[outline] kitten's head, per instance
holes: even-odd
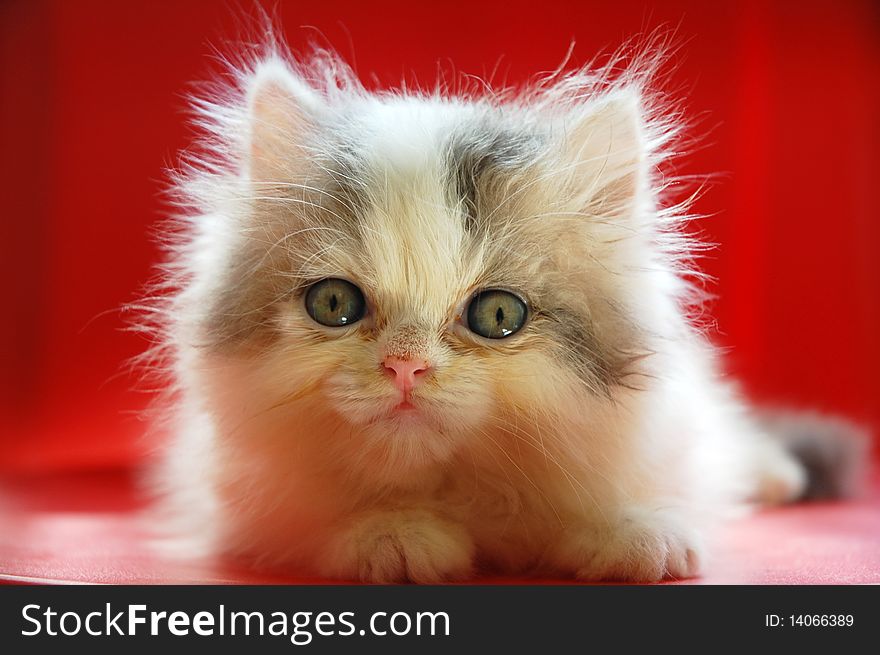
[[[589,411],[592,404],[612,401],[619,389],[633,385],[652,325],[665,311],[662,304],[677,291],[674,264],[656,210],[649,172],[665,132],[648,120],[637,86],[579,73],[519,93],[472,95],[368,93],[332,60],[306,70],[272,56],[244,75],[240,100],[202,107],[221,140],[226,163],[193,172],[182,182],[200,210],[181,258],[190,276],[177,302],[182,376],[195,366],[215,393],[215,411],[233,407],[272,419],[294,444],[302,431],[318,431],[329,449],[356,462],[412,471],[445,460],[462,449],[485,447]]]

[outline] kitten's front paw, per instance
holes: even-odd
[[[412,582],[423,583],[435,583],[468,578],[473,572],[474,545],[471,538],[462,526],[422,510],[398,510],[372,513],[356,520],[348,529],[337,535],[326,550],[320,567],[323,574],[331,577],[353,579],[374,583]]]
[[[679,579],[694,577],[699,573],[703,549],[696,532],[686,526],[682,518],[673,511],[636,508],[625,511],[614,524],[567,531],[556,551],[556,560],[565,569],[573,572],[578,579],[589,581],[609,580],[633,582],[654,582],[667,578]]]

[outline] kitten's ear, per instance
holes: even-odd
[[[648,152],[640,95],[636,89],[626,88],[611,93],[585,109],[570,128],[566,138],[566,155],[574,177],[572,181],[580,200],[593,211],[608,216],[624,215],[631,210],[638,194],[647,180],[648,170]]]
[[[323,101],[317,92],[295,74],[281,60],[273,59],[259,64],[249,81],[247,92],[248,124],[248,169],[251,180],[260,183],[287,181],[302,172],[306,158],[305,146],[314,130],[316,118],[320,113]]]

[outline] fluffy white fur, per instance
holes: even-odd
[[[805,473],[758,424],[717,369],[714,350],[690,320],[697,298],[687,282],[690,245],[682,234],[683,206],[665,207],[660,169],[678,124],[648,92],[646,61],[616,75],[613,67],[554,75],[521,90],[368,93],[338,59],[323,53],[303,63],[274,51],[236,69],[234,80],[195,102],[204,138],[182,166],[175,182],[186,210],[171,250],[168,289],[161,307],[164,352],[175,379],[172,433],[154,477],[162,491],[166,525],[190,555],[230,554],[270,568],[351,580],[435,582],[466,579],[479,570],[638,581],[697,575],[704,560],[706,534],[715,520],[743,501],[783,502],[799,496]],[[515,336],[491,342],[469,333],[459,317],[473,291],[489,287],[513,289],[530,301],[531,321]],[[331,276],[355,281],[369,301],[368,317],[349,328],[327,329],[310,320],[301,299],[308,284]],[[386,351],[403,343],[433,364],[432,379],[415,390],[416,413],[395,414],[396,393],[379,364]],[[450,169],[458,166],[479,198],[469,204],[457,193]]]

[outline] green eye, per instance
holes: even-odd
[[[518,296],[504,290],[490,289],[479,292],[471,301],[466,311],[467,319],[467,324],[470,330],[481,336],[492,339],[501,339],[512,335],[522,328],[527,318],[527,306]]]
[[[366,305],[363,294],[356,286],[345,280],[333,278],[328,278],[312,285],[306,294],[305,303],[307,312],[317,323],[330,327],[341,327],[357,322],[364,316]]]

